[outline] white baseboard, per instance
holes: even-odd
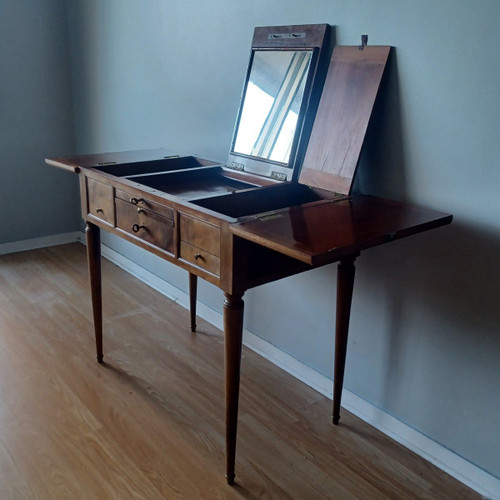
[[[439,468],[469,487],[486,497],[496,500],[500,499],[500,480],[488,473],[387,413],[348,390],[344,388],[342,394],[342,407]],[[244,344],[248,347],[328,398],[333,399],[333,381],[320,374],[301,362],[280,350],[259,337],[245,330],[244,335]]]
[[[79,241],[83,241],[83,237],[81,231],[77,231],[73,232],[42,237],[19,241],[4,243],[0,244],[0,255],[2,255],[30,250],[69,243]]]
[[[412,428],[346,389],[342,393],[343,407],[363,420],[487,498],[500,500],[500,480]],[[249,331],[245,330],[243,340],[246,346],[325,396],[332,399],[332,381]],[[102,244],[102,255],[109,260],[161,293],[184,307],[189,308],[189,295],[126,257]],[[76,241],[85,242],[84,233],[76,232],[56,236],[0,245],[0,254],[26,250]],[[197,315],[216,327],[222,329],[222,314],[200,302],[197,303]]]

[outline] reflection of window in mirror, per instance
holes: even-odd
[[[311,51],[274,51],[255,51],[249,76],[244,95],[242,108],[233,150],[236,153],[286,164],[289,160],[311,59]]]
[[[236,140],[234,150],[245,154],[250,154],[257,139],[264,122],[272,106],[274,100],[272,96],[267,93],[250,80],[247,85],[240,123]]]

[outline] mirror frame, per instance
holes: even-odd
[[[326,24],[319,25],[303,25],[272,27],[255,27],[248,66],[232,138],[227,167],[237,170],[249,172],[282,181],[289,181],[297,178],[300,165],[304,156],[312,125],[326,74],[329,52],[330,26]],[[252,68],[255,53],[259,51],[277,51],[311,51],[311,57],[298,119],[288,163],[277,162],[272,160],[235,152],[234,147],[241,117],[246,91]]]

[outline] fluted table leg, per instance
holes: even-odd
[[[95,337],[96,345],[97,359],[99,363],[103,363],[103,349],[102,326],[102,300],[101,267],[101,258],[100,231],[99,227],[89,222],[86,222],[86,229],[87,253],[89,272],[91,293],[93,316]]]
[[[233,295],[225,293],[224,306],[224,331],[225,353],[225,381],[226,403],[226,476],[228,484],[233,484],[235,476],[235,463],[237,428],[240,372],[241,358],[244,303],[242,299],[243,294]]]
[[[347,347],[350,313],[352,300],[355,271],[354,262],[357,256],[351,256],[341,260],[338,266],[337,285],[336,337],[335,335],[335,354],[334,377],[333,412],[333,422],[335,425],[339,424],[341,400],[344,376]]]
[[[197,284],[198,276],[192,273],[189,273],[189,287],[190,309],[191,331],[194,332],[196,331],[196,315],[197,293]]]

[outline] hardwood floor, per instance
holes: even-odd
[[[466,499],[480,496],[344,410],[340,427],[331,425],[331,402],[248,349],[243,352],[236,486],[227,486],[224,476],[223,340],[219,331],[199,318],[198,333],[191,334],[189,312],[104,260],[104,365],[99,366],[95,360],[85,248],[77,243],[0,257],[0,499],[220,499],[224,498],[365,499]]]

